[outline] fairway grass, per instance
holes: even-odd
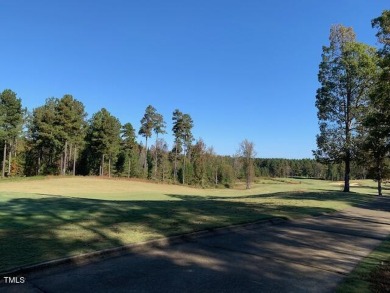
[[[111,180],[92,177],[79,177],[59,178],[54,177],[41,180],[0,181],[0,273],[17,267],[123,245],[211,228],[255,221],[272,217],[280,217],[291,218],[335,211],[372,200],[375,193],[375,185],[369,181],[355,182],[354,193],[345,194],[340,191],[340,186],[327,181],[304,179],[282,179],[274,180],[266,179],[258,180],[251,190],[245,190],[241,184],[234,189],[199,189],[183,186],[152,183],[128,180]]]

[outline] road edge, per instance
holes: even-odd
[[[185,243],[200,237],[206,237],[236,231],[243,229],[250,229],[256,226],[275,225],[289,221],[289,218],[285,217],[272,217],[268,218],[246,223],[238,224],[234,224],[226,226],[206,229],[187,233],[178,235],[169,236],[143,242],[129,244],[117,247],[100,250],[72,256],[24,266],[14,268],[8,271],[0,272],[0,284],[5,277],[14,277],[62,265],[71,264],[83,265],[101,260],[106,258],[115,257],[127,254],[141,252],[153,248],[158,248]],[[320,215],[312,215],[316,217]]]

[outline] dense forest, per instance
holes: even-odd
[[[13,90],[5,89],[0,93],[0,148],[2,155],[2,177],[15,176],[58,175],[92,175],[113,177],[142,178],[165,182],[204,186],[230,186],[237,180],[246,180],[248,189],[253,177],[304,177],[334,180],[345,180],[345,191],[349,191],[349,179],[374,178],[380,183],[389,176],[390,125],[390,11],[384,11],[381,16],[372,21],[372,26],[378,30],[377,35],[380,47],[376,48],[357,42],[352,28],[337,25],[331,28],[330,45],[324,48],[318,78],[321,85],[317,92],[316,101],[320,130],[317,140],[318,149],[313,152],[316,159],[257,159],[253,143],[245,140],[239,144],[237,153],[231,156],[220,156],[201,139],[194,140],[192,130],[195,124],[190,115],[177,109],[172,112],[172,117],[164,117],[151,105],[147,106],[144,113],[140,113],[141,129],[135,129],[130,122],[122,123],[104,107],[88,119],[82,102],[67,94],[60,98],[48,98],[42,106],[29,111],[22,106],[22,101]],[[173,135],[173,145],[169,146],[163,138],[167,135]],[[166,119],[171,119],[173,126],[171,130],[166,129]]]
[[[230,156],[221,156],[216,154],[212,147],[207,147],[203,139],[194,140],[192,134],[193,122],[190,115],[183,113],[177,109],[172,113],[174,145],[169,147],[163,137],[167,131],[164,118],[153,106],[149,105],[141,119],[141,127],[137,132],[129,122],[123,124],[106,109],[102,109],[87,120],[83,103],[66,94],[61,98],[48,98],[44,104],[30,112],[23,108],[21,99],[10,89],[3,91],[0,96],[2,115],[2,176],[69,175],[89,175],[144,178],[167,182],[174,182],[205,186],[222,185],[229,186],[237,179],[245,179],[245,167],[240,153]],[[342,164],[323,164],[311,159],[265,159],[255,158],[253,162],[253,174],[257,177],[283,177],[296,176],[339,180],[343,178]],[[366,168],[355,166],[353,176],[357,178],[365,178],[367,174]],[[136,138],[137,134],[143,139],[139,142]]]

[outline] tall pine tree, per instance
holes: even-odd
[[[5,175],[7,156],[7,146],[8,148],[8,173],[10,176],[11,170],[11,164],[13,147],[15,146],[17,137],[21,133],[22,129],[23,119],[23,111],[21,101],[12,90],[6,88],[0,95],[0,131],[1,139],[4,143],[3,148],[3,156],[2,173],[2,177],[6,176]]]
[[[317,114],[319,121],[320,133],[317,137],[317,145],[318,149],[314,152],[315,157],[319,160],[327,162],[345,162],[344,192],[350,192],[350,181],[351,163],[355,158],[357,151],[357,141],[359,128],[363,119],[365,106],[367,102],[369,92],[376,76],[376,56],[375,49],[364,44],[356,42],[354,33],[352,28],[345,27],[340,25],[336,25],[331,28],[330,39],[330,44],[328,47],[324,46],[318,77],[321,86],[317,91],[316,100]]]

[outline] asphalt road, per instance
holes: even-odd
[[[229,231],[215,233],[200,237],[193,237],[179,243],[141,250],[83,265],[69,264],[38,271],[22,276],[26,281],[22,284],[0,284],[0,292],[333,292],[341,280],[355,267],[357,263],[390,234],[390,198],[386,197],[368,205],[352,208],[333,214],[307,218],[271,225],[254,225]]]

